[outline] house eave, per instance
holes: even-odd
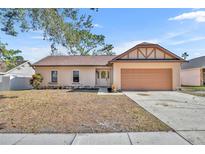
[[[111,65],[108,64],[106,65],[32,65],[35,67],[107,67]]]
[[[195,67],[185,68],[181,68],[181,70],[185,70],[196,69],[205,69],[205,66],[201,66],[203,67]]]
[[[129,63],[133,63],[134,61],[134,63],[149,62],[158,62],[156,63],[161,62],[176,62],[183,63],[188,61],[184,60],[177,60],[179,59],[174,60],[170,59],[171,60],[165,59],[120,59],[116,60],[113,60],[108,63],[124,63],[122,62]]]

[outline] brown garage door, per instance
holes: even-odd
[[[123,90],[172,90],[172,69],[121,69],[121,86]]]

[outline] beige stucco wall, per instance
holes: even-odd
[[[113,83],[116,87],[117,89],[121,89],[121,69],[132,68],[144,69],[149,68],[149,69],[159,68],[171,68],[172,70],[172,75],[173,83],[172,81],[173,86],[173,90],[175,90],[180,87],[180,72],[181,68],[180,63],[175,62],[171,63],[172,62],[163,63],[159,63],[144,62],[140,63],[114,63],[113,66]]]
[[[111,67],[35,67],[35,69],[36,73],[40,73],[43,77],[44,78],[42,84],[42,86],[48,86],[51,81],[51,71],[58,71],[58,81],[57,85],[62,86],[89,86],[93,87],[96,86],[96,69],[108,69],[108,68],[112,70]],[[73,72],[74,70],[78,70],[79,72],[80,82],[78,83],[73,83]],[[112,84],[112,73],[110,73],[111,82]]]
[[[79,70],[80,72],[80,82],[76,85],[83,86],[95,86],[96,84],[96,72],[95,72],[98,67],[36,67],[35,69],[36,73],[40,73],[43,77],[44,79],[42,83],[42,86],[47,86],[51,81],[51,71],[58,71],[58,85],[65,86],[73,86],[77,84],[73,82],[73,71],[75,70]],[[153,63],[148,62],[148,63],[143,62],[141,63],[114,63],[113,66],[111,74],[110,72],[111,78],[111,82],[115,85],[117,89],[121,89],[121,69],[124,68],[124,69],[129,68],[138,68],[142,69],[151,68],[170,68],[172,69],[173,81],[173,90],[174,90],[180,87],[180,69],[181,71],[180,63]]]
[[[42,84],[42,86],[47,86],[51,81],[51,71],[58,71],[58,85],[65,86],[72,86],[76,85],[83,86],[95,86],[95,67],[37,67],[35,68],[36,72],[36,73],[40,73],[43,77],[44,78]],[[79,70],[80,77],[80,81],[79,84],[73,83],[73,71],[75,70]]]
[[[201,84],[201,72],[200,68],[196,68],[192,69],[187,69],[181,70],[181,81],[182,85],[198,86],[202,85]]]

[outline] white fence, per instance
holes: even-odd
[[[10,88],[10,78],[11,77],[7,76],[0,75],[0,90],[9,90]]]
[[[32,89],[32,86],[30,84],[30,79],[32,78],[28,77],[24,77],[9,75],[11,76],[0,76],[0,90],[21,90]]]

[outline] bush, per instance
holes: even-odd
[[[37,73],[37,74],[32,75],[32,79],[30,81],[31,86],[32,85],[34,89],[40,89],[40,86],[43,80],[43,78],[41,74]]]

